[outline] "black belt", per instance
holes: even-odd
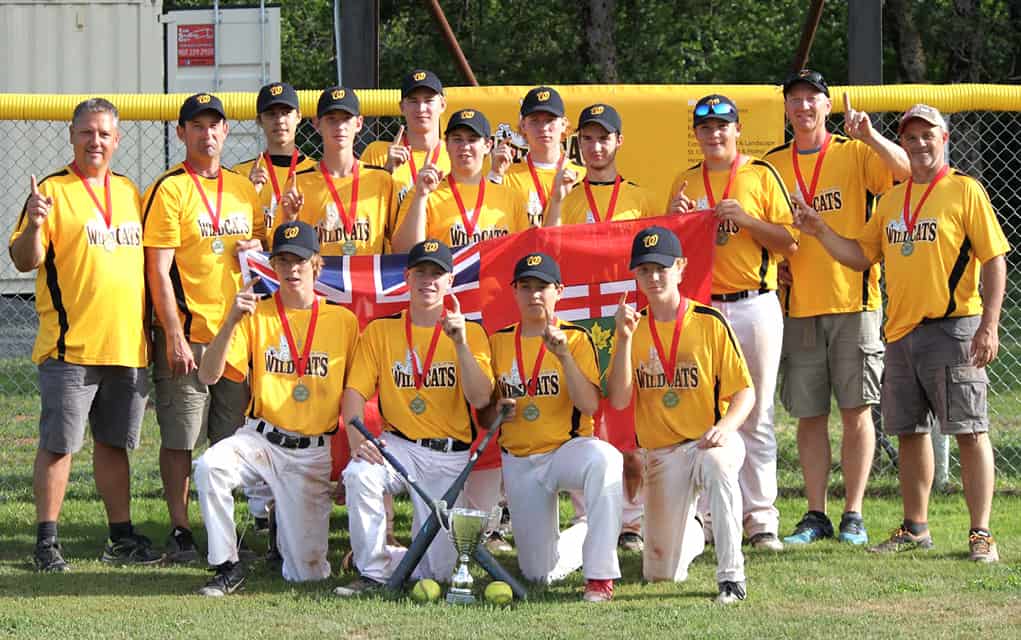
[[[462,452],[467,451],[471,448],[471,444],[459,441],[452,438],[438,438],[420,439],[416,440],[410,438],[393,427],[390,433],[404,440],[431,450],[447,453],[448,452]]]
[[[770,292],[772,290],[766,289],[760,289],[756,290],[747,290],[724,294],[715,294],[711,295],[711,301],[728,302],[733,302]]]
[[[256,431],[261,434],[271,443],[289,449],[306,449],[313,446],[320,447],[326,444],[325,435],[311,437],[303,436],[294,436],[283,433],[273,428],[267,431],[268,424],[264,421],[260,420],[256,427]]]

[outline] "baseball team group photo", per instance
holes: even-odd
[[[0,632],[16,637],[323,636],[355,637],[622,636],[797,637],[825,628],[867,637],[909,632],[945,637],[1019,633],[1021,334],[1015,263],[1019,94],[988,66],[958,85],[912,83],[909,19],[923,8],[891,3],[794,3],[775,12],[801,16],[779,48],[794,61],[760,61],[750,77],[708,76],[651,85],[623,52],[627,20],[652,19],[662,3],[598,2],[548,12],[552,21],[579,14],[590,67],[523,71],[478,82],[498,55],[475,40],[504,8],[445,9],[438,3],[335,3],[336,76],[313,86],[302,65],[264,66],[250,90],[227,90],[230,15],[268,16],[266,8],[213,9],[211,56],[206,59],[193,26],[176,21],[178,76],[200,90],[136,96],[114,91],[0,93],[0,122],[14,141],[6,213],[8,240],[0,337],[1,522]],[[272,16],[276,37],[291,43],[303,10],[284,2]],[[884,33],[895,39],[896,82],[882,83]],[[844,29],[843,62],[817,52],[836,25]],[[436,39],[420,61],[387,45]],[[991,8],[957,7],[959,20],[991,20]],[[375,68],[375,83],[349,70],[352,59]],[[353,36],[343,17],[384,31]],[[986,51],[979,35],[952,63]],[[620,61],[592,53],[599,43],[619,52]]]

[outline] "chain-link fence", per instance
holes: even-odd
[[[1021,196],[1013,177],[1021,171],[1021,112],[964,112],[950,116],[951,138],[948,155],[952,165],[980,180],[987,189],[1012,247],[1019,246],[1021,223],[1015,215]],[[0,260],[0,375],[0,429],[13,420],[36,419],[38,412],[36,371],[29,358],[37,327],[33,297],[35,274],[18,274],[9,259]],[[1021,286],[1021,277],[1013,272],[1019,257],[1008,253],[1008,288],[1001,321],[999,359],[990,366],[990,404],[993,442],[997,452],[997,466],[1002,486],[1021,487],[1021,406]],[[0,216],[3,228],[10,234],[28,191],[30,175],[42,176],[66,164],[71,155],[65,121],[0,120],[0,136],[9,142],[7,153],[0,160],[0,192],[7,194],[7,204]],[[128,176],[142,189],[183,157],[183,148],[176,137],[174,123],[135,121],[121,123],[123,137],[115,161],[115,170]],[[227,167],[251,158],[261,149],[261,132],[253,121],[233,121],[222,159]],[[400,125],[395,117],[368,117],[356,144],[357,153],[375,139],[391,140]],[[319,156],[320,138],[307,120],[301,124],[298,137],[302,152],[314,157]],[[796,450],[790,435],[781,446],[780,470],[800,477]],[[894,474],[893,449],[877,448],[874,469],[877,474]],[[891,139],[896,135],[897,113],[876,114],[876,126]],[[950,473],[956,477],[958,469],[956,456],[951,454]],[[834,131],[840,131],[840,118],[835,116],[831,124]],[[780,424],[791,425],[778,407]]]

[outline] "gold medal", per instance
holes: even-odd
[[[719,230],[716,235],[716,243],[719,247],[727,244],[729,240],[729,234],[723,230]]]
[[[342,251],[343,255],[348,256],[354,256],[357,251],[357,246],[353,240],[349,240],[344,242],[342,246]]]
[[[304,402],[308,400],[310,396],[310,391],[307,386],[299,382],[294,388],[292,394],[293,399],[298,402]]]
[[[423,414],[426,410],[426,404],[424,400],[420,395],[416,395],[409,404],[409,407],[413,414],[418,415]]]
[[[540,411],[538,407],[533,403],[526,406],[522,414],[523,418],[528,421],[532,422],[536,420],[540,417]]]
[[[666,391],[662,397],[662,401],[663,405],[667,408],[672,408],[676,407],[679,403],[679,396],[673,389]]]
[[[910,240],[908,240],[903,243],[901,248],[901,252],[903,256],[907,257],[913,254],[914,248],[914,243]]]
[[[113,252],[116,248],[116,243],[114,238],[113,233],[108,233],[105,237],[103,242],[103,246],[105,250],[109,252]]]
[[[219,255],[224,253],[225,247],[223,240],[219,238],[217,238],[212,241],[211,246],[211,251],[215,254]]]

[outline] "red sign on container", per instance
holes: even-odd
[[[177,30],[178,60],[178,66],[213,66],[215,62],[215,35],[214,26],[210,24],[194,24],[190,25],[179,25]]]

